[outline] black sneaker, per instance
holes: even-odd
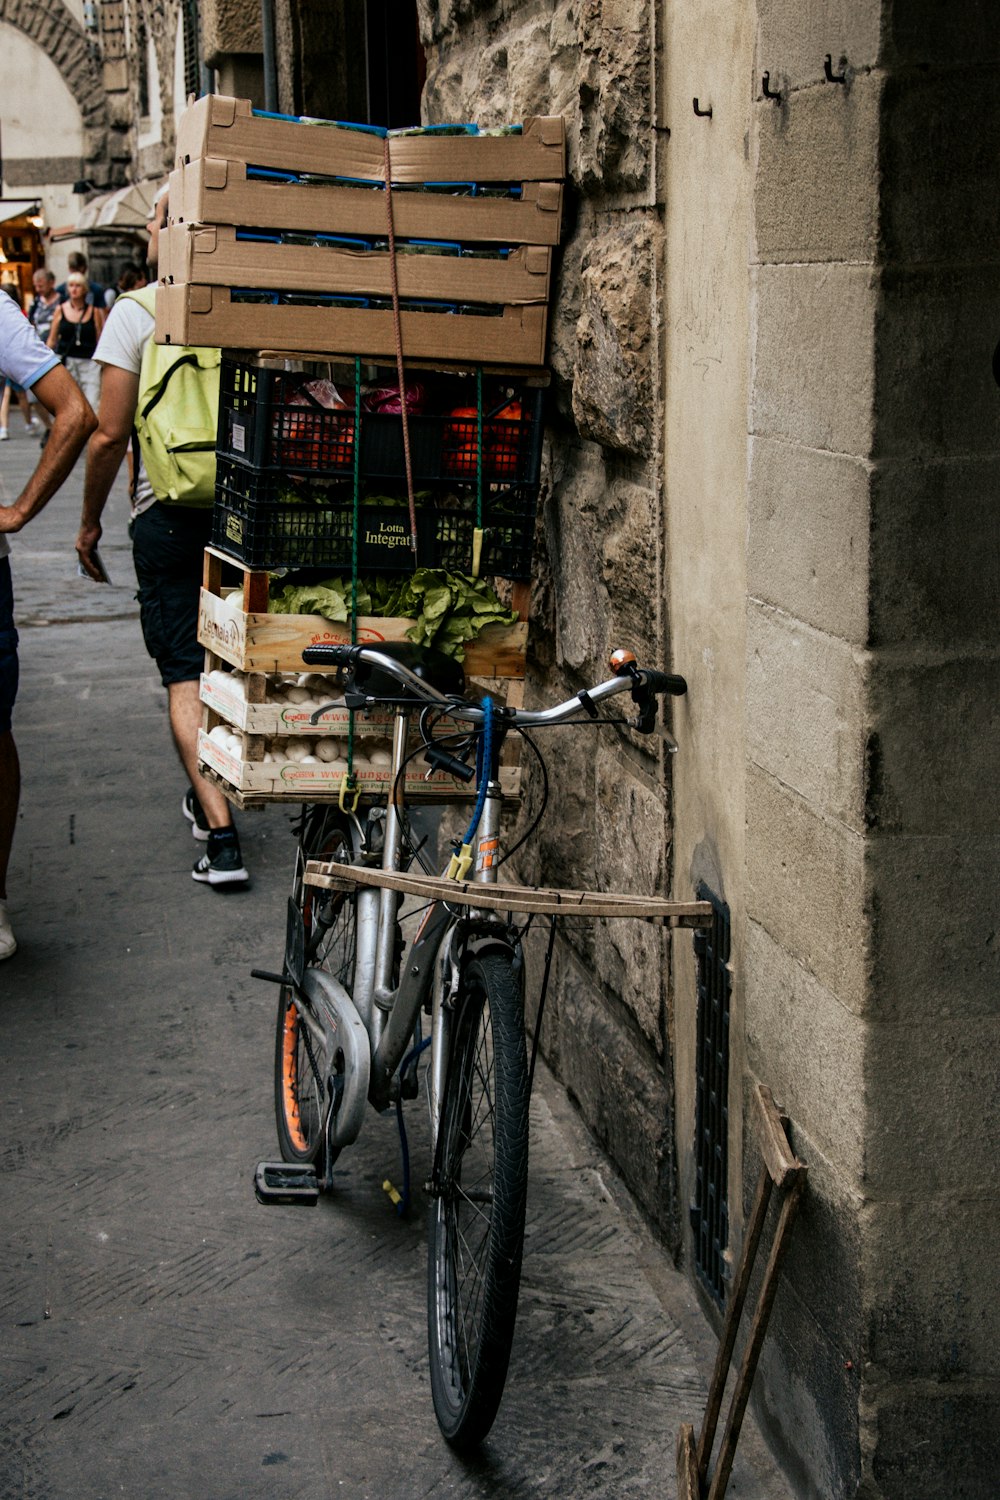
[[[206,851],[195,864],[192,873],[193,880],[221,889],[247,885],[250,876],[243,864],[238,836],[234,828],[210,831]]]
[[[194,839],[200,842],[207,842],[209,838],[210,828],[200,804],[194,792],[193,788],[189,787],[182,800],[182,812],[185,818],[190,822],[192,835]]]

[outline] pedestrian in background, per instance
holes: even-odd
[[[7,297],[0,297],[0,375],[35,393],[54,418],[50,440],[22,492],[11,505],[0,505],[0,960],[12,957],[17,947],[8,912],[6,879],[20,793],[20,767],[12,731],[12,715],[18,683],[17,633],[14,625],[12,584],[7,533],[16,533],[42,508],[68,475],[98,421],[81,391],[59,363],[56,354],[43,344],[22,312]]]
[[[52,322],[61,300],[57,291],[54,274],[45,267],[39,267],[33,274],[34,297],[29,307],[28,316],[40,339],[47,344]]]
[[[56,289],[61,300],[65,300],[68,295],[69,276],[80,275],[88,282],[87,299],[89,304],[106,311],[106,288],[98,282],[89,278],[87,257],[81,252],[72,252],[68,257],[68,279]]]
[[[52,322],[60,302],[56,287],[54,274],[46,267],[39,267],[33,274],[34,296],[28,310],[28,317],[40,339],[47,344]],[[28,394],[44,429],[40,435],[41,443],[44,448],[52,423],[52,419],[45,407]]]
[[[53,318],[47,342],[50,348],[54,349],[95,410],[99,403],[101,379],[100,367],[93,361],[97,342],[104,325],[105,312],[87,301],[88,284],[82,273],[74,272],[67,279],[68,300],[60,303]]]
[[[196,635],[204,550],[211,538],[211,491],[206,500],[182,504],[154,491],[139,451],[133,449],[132,516],[130,527],[139,593],[141,626],[147,651],[156,662],[168,697],[169,720],[175,747],[191,784],[181,803],[195,838],[207,845],[191,871],[194,879],[220,891],[240,888],[249,881],[229,804],[218,788],[199,774],[197,742],[201,723],[200,680],[205,657]],[[94,553],[102,533],[100,517],[132,437],[142,378],[155,329],[151,289],[117,298],[96,354],[104,372],[97,431],[89,447],[77,550],[82,566],[96,582],[102,578]],[[156,267],[159,231],[166,221],[167,201],[165,194],[157,200],[150,223],[149,263]],[[165,416],[172,406],[169,386],[156,410]]]

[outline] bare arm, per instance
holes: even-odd
[[[12,505],[0,507],[0,532],[17,532],[44,506],[69,474],[88,438],[97,426],[97,419],[80,389],[61,365],[56,365],[32,385],[33,392],[55,418],[48,440],[35,470],[18,498]]]
[[[102,534],[101,517],[109,493],[129,444],[138,396],[139,378],[137,374],[112,365],[105,365],[103,371],[98,430],[91,440],[88,452],[81,522],[76,547],[81,564],[92,579],[102,582],[102,576],[92,556]]]
[[[48,346],[54,350],[57,346],[58,330],[62,320],[61,303],[56,309],[50,329],[50,332],[46,342]]]

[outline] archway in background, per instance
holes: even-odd
[[[95,127],[105,124],[105,98],[99,54],[92,51],[91,42],[82,26],[62,0],[0,0],[0,20],[23,32],[52,60],[78,103],[85,125]]]

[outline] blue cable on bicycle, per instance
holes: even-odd
[[[493,701],[488,695],[482,699],[483,719],[483,729],[477,744],[476,770],[477,774],[477,796],[469,826],[461,842],[461,850],[454,853],[446,873],[447,879],[463,880],[472,862],[471,846],[484,809],[493,762]]]

